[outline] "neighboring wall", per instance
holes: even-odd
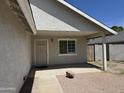
[[[107,60],[110,61],[124,61],[124,43],[116,43],[114,44],[106,44],[107,48],[106,46],[107,52]],[[100,44],[96,44],[94,45],[90,45],[87,47],[91,47],[95,46],[95,54],[94,52],[95,56],[95,61],[101,61],[102,59],[102,45]]]
[[[28,74],[29,71],[31,66],[31,36],[28,31],[28,34],[26,31],[19,20],[18,19],[8,7],[4,1],[5,0],[1,0],[0,3],[0,93],[18,93],[19,90],[23,83],[24,82],[23,77]]]
[[[47,37],[41,36],[35,36],[34,39],[48,39],[49,45],[49,65],[58,64],[65,64],[78,63],[82,63],[87,61],[87,57],[86,54],[87,56],[86,49],[86,40],[82,37],[63,37],[65,36],[61,37],[59,37],[53,36],[55,37],[45,36]],[[66,39],[67,38],[71,39],[69,38],[76,39],[77,39],[76,46],[77,44],[77,55],[69,56],[58,56],[59,52],[59,46],[58,48],[59,43],[58,45],[58,39],[64,39],[62,38]],[[53,41],[50,40],[53,39]],[[35,63],[35,60],[34,61]]]
[[[109,44],[109,50],[110,60],[123,61],[124,61],[124,44]]]
[[[120,61],[124,61],[124,31],[122,31],[117,34],[119,35],[116,35],[106,36],[106,41],[107,45],[106,43],[107,47],[107,59],[113,61],[111,60],[115,61],[113,60]],[[102,48],[102,44],[101,46],[102,42],[102,38],[100,37],[98,38],[90,39],[88,43],[90,46],[93,45],[95,45],[95,50],[96,48],[95,55],[95,60],[101,60],[102,58],[102,54],[101,56],[102,52],[101,54]]]

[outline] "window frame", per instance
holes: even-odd
[[[77,39],[58,39],[58,56],[77,56]],[[60,51],[60,41],[68,41],[66,42],[71,41],[73,41],[71,40],[75,41],[75,53],[71,53],[61,54]],[[68,49],[68,43],[67,45],[67,49]],[[67,51],[67,52],[68,52],[69,51]]]

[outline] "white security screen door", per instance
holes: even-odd
[[[46,66],[47,64],[47,40],[35,40],[35,65],[38,66]]]

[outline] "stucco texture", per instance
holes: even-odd
[[[29,72],[31,65],[31,36],[28,31],[27,33],[26,31],[21,23],[22,22],[18,20],[17,15],[16,17],[14,13],[13,15],[12,9],[11,11],[9,8],[4,1],[5,0],[1,0],[0,3],[0,93],[18,93],[20,88],[22,85],[24,81],[23,82],[23,77]]]

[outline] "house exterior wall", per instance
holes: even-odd
[[[29,71],[31,66],[31,35],[28,31],[27,33],[26,31],[21,23],[15,15],[9,8],[4,1],[5,0],[1,0],[0,3],[0,93],[18,93],[23,83],[24,82],[23,77],[28,74]]]
[[[53,36],[55,37],[45,36],[34,36],[33,39],[34,37],[33,41],[36,39],[48,39],[49,51],[49,56],[48,54],[49,58],[49,63],[48,65],[63,64],[80,63],[82,63],[87,61],[86,46],[86,42],[85,38],[79,37],[65,37],[63,36],[59,37]],[[76,42],[77,55],[60,56],[58,55],[59,53],[59,49],[58,45],[59,47],[59,43],[58,40],[61,39],[74,39],[78,40]],[[35,59],[33,59],[34,63],[35,66]],[[52,38],[52,42],[51,40]]]
[[[120,61],[124,61],[124,44],[109,44],[109,50],[110,56],[110,60]]]

